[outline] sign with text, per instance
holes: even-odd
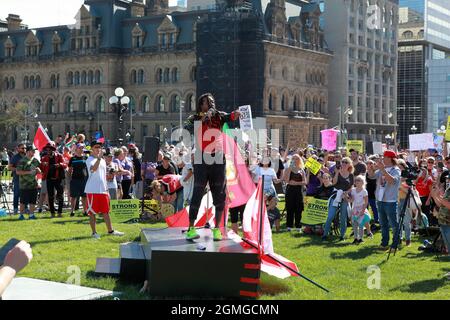
[[[363,152],[364,154],[364,142],[361,140],[348,140],[346,144],[346,148],[348,152],[352,149],[356,150],[357,151],[362,154]]]
[[[140,200],[136,199],[128,199],[124,200],[111,200],[110,203],[110,211],[111,215],[130,215],[139,216],[140,210]]]
[[[417,134],[409,135],[409,150],[414,151],[427,150],[432,146],[434,146],[434,140],[433,133],[425,133],[421,134]]]
[[[309,169],[310,169],[311,173],[313,173],[315,176],[318,173],[322,166],[318,161],[311,157],[309,158],[308,158],[305,164],[305,167]]]
[[[337,139],[338,131],[333,129],[329,129],[321,131],[322,145],[322,149],[326,150],[327,151],[332,151],[336,150],[337,143]]]
[[[246,106],[241,106],[239,107],[240,117],[240,126],[241,130],[245,131],[249,130],[253,130],[253,122],[252,117],[251,106],[249,105],[244,105]]]
[[[316,225],[323,224],[326,222],[328,215],[328,201],[326,200],[317,199],[313,197],[305,197],[305,206],[302,215],[301,223],[308,225]]]

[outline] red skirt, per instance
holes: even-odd
[[[110,206],[110,199],[109,194],[88,194],[90,193],[86,194],[87,204],[87,210],[86,210],[88,215],[105,214],[109,214]]]

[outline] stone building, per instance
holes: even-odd
[[[199,23],[208,28],[214,18],[229,15],[233,11],[239,13],[242,40],[240,46],[242,62],[231,76],[245,86],[234,85],[235,92],[227,95],[235,100],[224,104],[223,95],[218,94],[218,102],[228,107],[251,103],[255,116],[264,118],[268,129],[281,129],[281,143],[295,145],[320,144],[320,130],[327,128],[328,108],[328,68],[332,55],[326,48],[323,33],[319,25],[320,10],[317,4],[311,4],[306,1],[288,0],[290,6],[298,6],[299,15],[287,17],[285,0],[269,0],[264,12],[260,0],[231,1],[241,8],[227,9],[229,13],[206,10],[176,11],[168,6],[168,0],[94,0],[86,0],[77,15],[76,25],[29,29],[21,24],[20,17],[11,14],[6,22],[0,22],[0,104],[4,109],[19,103],[28,104],[31,113],[37,113],[37,118],[32,117],[27,121],[29,136],[33,137],[38,121],[46,126],[51,137],[68,132],[84,133],[89,139],[98,130],[102,130],[107,140],[114,144],[120,139],[130,139],[141,145],[145,136],[159,136],[162,140],[170,138],[171,130],[179,125],[180,107],[183,103],[182,118],[195,108],[196,96],[207,91],[229,92],[227,77],[216,76],[220,68],[228,72],[227,64],[217,65],[217,59],[201,59],[206,49],[199,43],[202,36],[197,34]],[[130,108],[124,117],[125,131],[120,131],[116,109],[108,103],[116,87],[123,87],[130,100]],[[10,128],[1,140],[12,144],[20,140],[25,128]],[[205,71],[208,78],[220,84],[221,91],[205,85]],[[223,52],[232,52],[233,45],[225,40]],[[255,33],[245,33],[252,20]],[[252,59],[251,50],[256,50],[261,60]],[[241,10],[248,11],[249,20],[241,17]],[[234,28],[226,28],[220,32],[233,32]],[[234,65],[238,60],[224,59]],[[210,49],[211,56],[220,52]]]

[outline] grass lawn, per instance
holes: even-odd
[[[273,235],[274,245],[276,252],[295,262],[303,274],[329,289],[331,293],[327,294],[313,285],[298,277],[281,280],[262,273],[261,299],[421,299],[450,299],[450,280],[443,280],[443,275],[450,270],[450,259],[420,252],[416,249],[424,239],[413,237],[413,245],[409,248],[403,248],[386,263],[387,253],[377,252],[376,248],[380,241],[380,233],[376,234],[373,240],[368,239],[362,244],[358,246],[351,244],[352,240],[348,240],[343,243],[334,242],[324,243],[316,236],[285,232]],[[100,240],[91,239],[88,218],[82,217],[65,217],[60,219],[50,219],[48,214],[40,214],[37,221],[17,221],[17,217],[0,219],[0,244],[4,244],[12,237],[23,239],[31,243],[33,250],[34,258],[31,264],[21,272],[19,276],[62,282],[66,282],[72,274],[67,272],[69,266],[78,266],[81,271],[81,285],[86,286],[118,291],[122,292],[121,299],[150,299],[147,295],[137,293],[142,285],[130,285],[108,277],[96,277],[93,273],[97,257],[119,257],[119,244],[124,242],[138,240],[141,228],[162,227],[166,224],[123,224],[129,217],[113,217],[114,226],[118,230],[125,232],[125,237],[115,237],[105,236]],[[368,266],[378,266],[381,271],[381,288],[369,290],[366,281],[371,274],[367,273]],[[103,223],[98,228],[99,234],[104,234],[106,229]]]

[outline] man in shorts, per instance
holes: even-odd
[[[33,146],[26,146],[26,155],[18,164],[16,168],[16,173],[19,177],[20,195],[20,213],[19,220],[25,220],[24,215],[26,206],[29,205],[29,220],[35,220],[36,218],[34,214],[35,207],[37,200],[37,189],[38,185],[36,175],[41,172],[39,168],[40,164],[39,160],[34,157],[35,150]]]
[[[106,177],[107,173],[107,166],[105,161],[102,156],[102,143],[94,141],[91,144],[91,154],[86,161],[86,164],[89,176],[86,185],[85,190],[87,202],[87,213],[90,217],[90,224],[92,231],[92,237],[99,240],[100,238],[96,231],[96,214],[103,214],[103,217],[108,230],[108,234],[118,236],[123,236],[124,233],[114,230],[109,216],[110,202]]]
[[[79,201],[80,197],[82,198],[83,209],[86,210],[86,195],[84,192],[88,175],[86,164],[86,158],[83,153],[85,145],[80,143],[76,145],[75,151],[75,155],[71,157],[68,163],[69,170],[70,184],[71,210],[70,216],[73,217],[76,209],[76,205]]]

